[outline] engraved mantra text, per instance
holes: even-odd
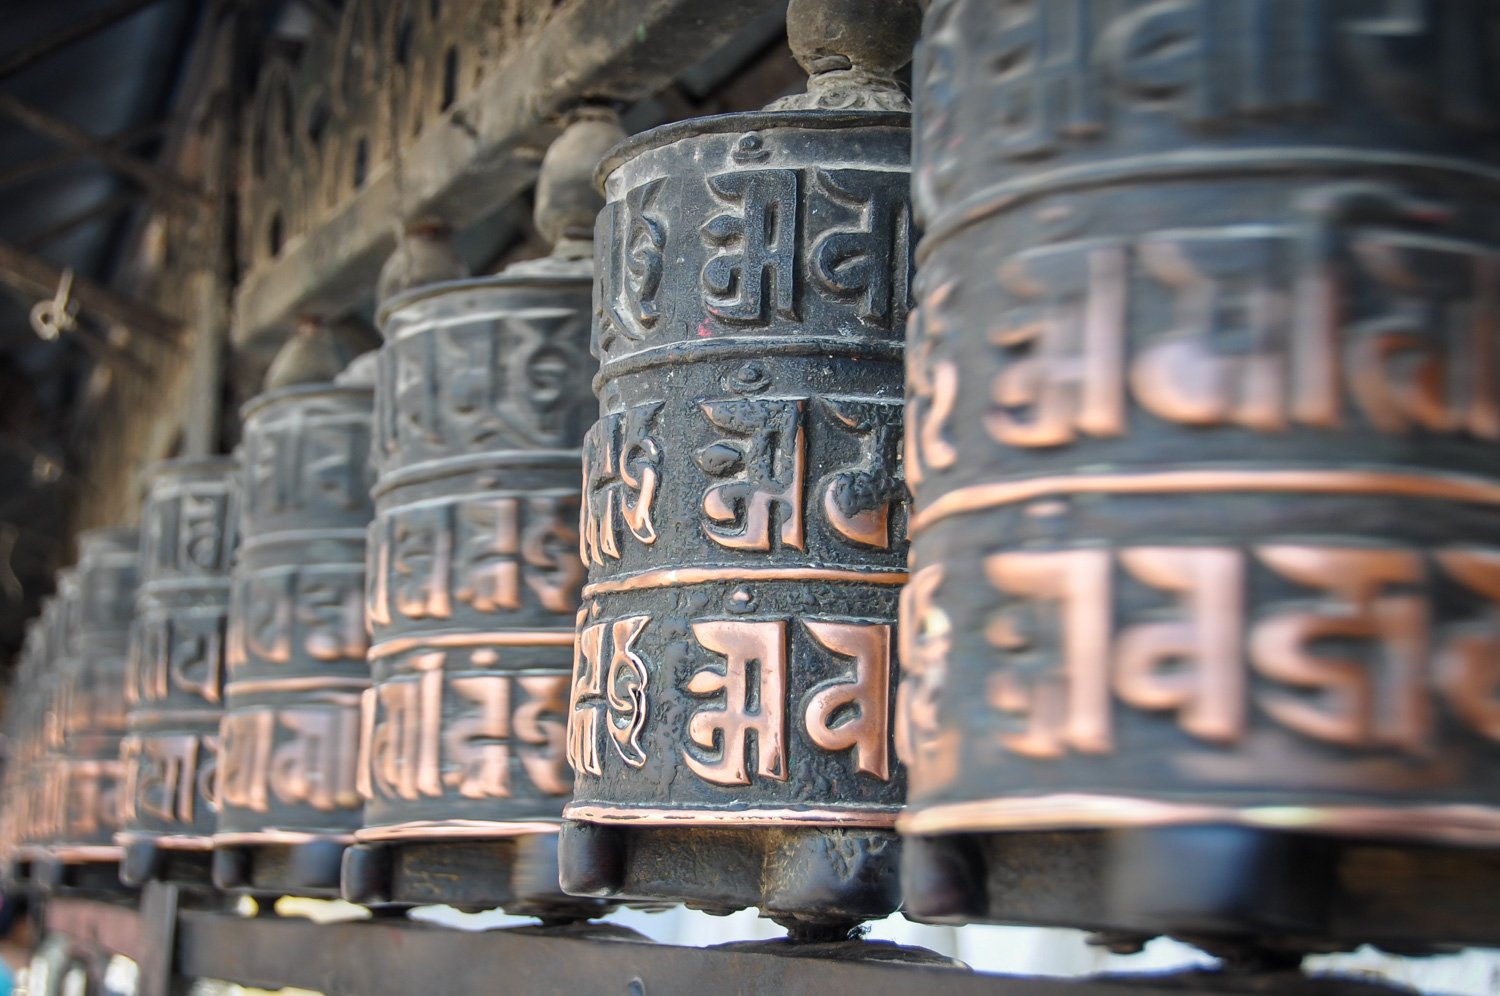
[[[573,613],[585,570],[574,554],[577,544],[578,498],[574,495],[503,497],[472,495],[441,502],[400,508],[377,519],[370,547],[369,620],[376,626],[390,626],[394,618],[444,620],[453,616],[455,601],[470,605],[476,612],[491,613],[519,610],[527,590],[550,612]]]
[[[1308,226],[1265,226],[1156,233],[1129,244],[1105,241],[1033,249],[1011,258],[999,268],[997,319],[988,336],[1004,361],[990,383],[984,429],[997,444],[1030,448],[1063,446],[1083,437],[1120,437],[1128,430],[1130,400],[1158,419],[1180,426],[1233,426],[1264,432],[1281,432],[1295,425],[1337,430],[1357,419],[1380,433],[1425,431],[1500,441],[1500,280],[1500,250],[1429,232],[1376,227],[1345,229],[1343,216],[1382,211],[1401,224],[1447,216],[1442,208],[1385,188],[1358,184],[1316,192],[1317,209]],[[960,370],[944,353],[950,303],[963,291],[949,282],[934,289],[912,321],[916,335],[909,357],[908,474],[913,481],[958,462],[947,428],[959,397]],[[1138,315],[1160,315],[1160,326],[1141,329]]]
[[[686,729],[691,744],[682,751],[682,760],[694,774],[710,783],[727,786],[749,785],[753,775],[780,781],[788,779],[788,678],[792,648],[792,620],[699,620],[690,626],[696,644],[718,660],[697,668],[683,688],[697,703]],[[809,740],[824,751],[850,751],[858,771],[884,781],[889,779],[889,694],[892,658],[889,624],[810,619],[795,621],[822,652],[848,666],[848,671],[819,683],[804,697],[799,713]],[[637,738],[649,720],[647,688],[650,672],[634,646],[651,617],[635,616],[583,626],[578,639],[568,736],[568,757],[576,772],[602,775],[601,738],[606,732],[621,759],[631,767],[642,767],[648,759]]]
[[[1243,739],[1255,714],[1304,737],[1342,747],[1430,756],[1435,749],[1436,699],[1465,729],[1500,742],[1500,550],[1454,547],[1426,554],[1412,549],[1267,544],[1250,549],[1149,546],[993,554],[984,561],[988,580],[1008,600],[990,616],[985,636],[999,655],[987,689],[989,705],[1017,721],[999,740],[1002,748],[1031,758],[1057,758],[1071,752],[1105,754],[1115,750],[1113,714],[1116,701],[1137,709],[1170,713],[1185,732],[1208,743],[1231,744]],[[934,597],[944,570],[939,564],[916,573],[903,602],[905,674],[898,698],[900,754],[913,768],[947,772],[952,740],[945,737],[934,708],[945,677],[948,627]],[[1435,587],[1453,584],[1482,606],[1462,620],[1434,625],[1432,605]],[[1121,619],[1119,593],[1137,585],[1169,600],[1171,611],[1147,610],[1143,621]],[[1299,597],[1251,598],[1252,570],[1271,583],[1305,590]]]
[[[835,538],[854,546],[883,551],[901,543],[905,533],[899,524],[907,492],[896,468],[901,436],[901,404],[876,398],[824,397],[813,400],[798,398],[726,398],[701,401],[697,410],[711,436],[693,457],[708,481],[696,502],[697,525],[705,537],[721,549],[752,552],[806,548],[808,490]],[[584,562],[597,567],[620,558],[627,536],[648,547],[657,541],[654,504],[661,485],[662,449],[651,431],[662,406],[658,401],[605,417],[591,429],[584,446],[584,497],[581,552]],[[852,464],[833,468],[809,487],[808,427],[810,407],[821,413],[817,428],[857,439],[860,453]]]
[[[394,798],[409,800],[440,797],[450,792],[467,799],[509,798],[513,795],[512,760],[514,756],[536,789],[547,796],[565,795],[572,789],[565,753],[568,678],[566,674],[501,675],[463,672],[444,674],[449,652],[435,651],[408,655],[402,663],[415,672],[387,679],[365,693],[358,776],[360,793],[367,799]],[[487,666],[499,661],[495,651],[485,648],[468,652],[474,665]]]
[[[358,696],[324,696],[345,700],[340,704],[311,705],[279,709],[268,707],[236,708],[226,714],[221,725],[218,795],[221,805],[266,813],[272,796],[285,804],[304,804],[321,812],[353,808],[360,803],[355,782],[359,723]]]
[[[1394,17],[1377,5],[1356,4],[1344,14],[1329,0],[1158,0],[1115,13],[1122,5],[1096,0],[1021,0],[997,15],[977,3],[986,20],[984,44],[989,94],[965,99],[990,112],[979,122],[930,112],[928,129],[938,136],[947,127],[966,127],[1004,158],[1029,160],[1097,142],[1122,112],[1170,115],[1189,126],[1262,119],[1317,107],[1373,103],[1392,116],[1408,113],[1401,100],[1418,101],[1427,114],[1446,123],[1481,130],[1493,130],[1493,65],[1483,32],[1454,30],[1462,21],[1416,5]],[[943,103],[945,93],[965,86],[953,73],[971,39],[962,36],[965,25],[957,21],[930,25],[923,35],[930,48],[921,72],[928,91],[917,96],[925,111]]]

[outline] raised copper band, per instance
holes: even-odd
[[[325,843],[348,844],[354,841],[353,834],[346,832],[334,832],[324,833],[270,829],[254,831],[215,833],[212,839],[214,846],[297,845],[308,843]]]
[[[796,826],[809,825],[890,828],[896,824],[898,810],[854,809],[827,809],[755,808],[729,810],[602,806],[586,804],[571,804],[564,808],[564,818],[590,823],[621,824],[646,826],[739,824]]]
[[[226,684],[225,695],[265,692],[342,691],[362,692],[370,686],[370,678],[306,676],[300,677],[237,680]]]
[[[420,821],[362,828],[353,835],[360,842],[381,841],[439,839],[447,840],[462,839],[492,839],[541,834],[557,834],[560,829],[559,824],[541,821],[523,821],[511,822],[464,820],[447,820],[443,821]]]
[[[1391,470],[1222,470],[1185,470],[1127,474],[1084,474],[1055,476],[973,485],[946,493],[912,515],[912,532],[920,531],[947,517],[1036,499],[1077,494],[1212,494],[1238,492],[1304,493],[1438,499],[1500,506],[1500,483],[1488,478],[1454,474],[1414,474]]]
[[[873,337],[809,336],[720,336],[709,339],[683,340],[645,348],[604,362],[592,382],[596,394],[607,381],[626,375],[688,360],[762,359],[766,356],[849,357],[864,360],[901,362],[904,343]]]
[[[1270,175],[1309,171],[1319,172],[1380,169],[1433,173],[1435,182],[1500,183],[1500,170],[1469,160],[1446,156],[1334,146],[1316,147],[1294,146],[1255,149],[1213,150],[1181,150],[1025,173],[1010,181],[978,190],[946,209],[924,231],[915,257],[919,268],[939,244],[957,232],[1002,211],[1013,210],[1033,197],[1144,180],[1162,181],[1180,177],[1203,178],[1205,174]]]
[[[115,834],[115,842],[123,847],[139,842],[148,842],[165,849],[174,850],[207,851],[213,849],[213,839],[207,836],[184,834],[161,834],[136,832]]]
[[[914,835],[1016,831],[1135,828],[1194,825],[1229,825],[1312,833],[1424,840],[1479,846],[1500,846],[1500,809],[1474,805],[1394,806],[1267,806],[1235,807],[1086,794],[1059,794],[1035,797],[996,799],[938,805],[904,812],[897,824],[900,833]]]
[[[441,633],[394,638],[372,647],[369,652],[369,659],[373,660],[411,650],[440,647],[466,647],[507,646],[518,647],[539,646],[572,647],[574,640],[574,630],[535,630],[468,633]]]
[[[102,863],[120,861],[124,855],[124,848],[117,845],[57,845],[48,849],[52,857],[65,864],[80,863]]]
[[[897,586],[904,584],[908,576],[907,571],[872,571],[844,568],[814,567],[712,567],[708,568],[678,568],[655,570],[592,583],[584,587],[582,593],[585,598],[604,593],[663,588],[719,581],[836,581]]]
[[[129,717],[128,732],[159,732],[154,730],[140,731],[139,726],[146,724],[153,726],[181,722],[207,722],[216,724],[222,717],[222,709],[194,709],[168,710],[150,709],[148,710],[131,710]]]

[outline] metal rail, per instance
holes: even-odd
[[[1394,990],[1352,980],[1308,978],[1293,970],[1106,976],[1073,980],[977,973],[924,952],[911,953],[882,942],[793,945],[784,941],[750,942],[706,948],[657,944],[611,924],[507,928],[474,933],[392,917],[328,924],[275,916],[246,917],[219,911],[179,908],[177,888],[154,884],[139,894],[139,906],[99,899],[55,898],[46,901],[43,918],[50,935],[67,937],[73,962],[100,967],[115,952],[139,963],[139,996],[164,996],[185,991],[189,979],[210,978],[270,989],[292,986],[335,995],[378,996],[440,991],[448,994],[581,992],[638,994],[707,992],[766,993],[857,993],[861,996],[909,996],[914,992],[938,992],[958,996],[1147,996],[1193,991],[1226,994],[1288,993],[1312,996],[1377,996]]]

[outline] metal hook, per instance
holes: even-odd
[[[52,298],[37,302],[30,311],[30,323],[38,336],[47,341],[56,340],[62,332],[72,331],[77,325],[77,306],[69,299],[74,276],[72,269],[63,270],[57,290]]]

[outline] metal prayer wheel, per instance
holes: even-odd
[[[61,748],[55,763],[51,801],[56,826],[49,839],[49,857],[54,864],[52,885],[90,887],[118,882],[117,866],[123,852],[113,839],[120,826],[121,742],[126,732],[125,692],[129,634],[137,587],[138,533],[127,529],[98,529],[80,534],[78,567],[58,585],[65,617],[55,721]]]
[[[120,833],[115,838],[127,848],[121,869],[122,881],[136,886],[154,878],[196,885],[206,885],[214,824],[216,770],[223,696],[225,630],[231,567],[237,536],[236,460],[226,457],[176,459],[158,465],[151,474],[141,521],[140,583],[131,635],[126,693],[128,731],[121,748],[124,776]]]
[[[337,895],[342,853],[363,815],[356,783],[360,696],[369,685],[364,604],[365,532],[371,520],[369,455],[373,390],[370,383],[333,383],[339,371],[315,361],[333,356],[308,340],[327,333],[316,327],[293,338],[281,354],[280,369],[299,368],[246,405],[242,413],[239,545],[230,594],[224,716],[221,725],[214,877],[217,887],[276,893]],[[297,363],[297,353],[315,353]]]
[[[588,181],[600,155],[622,135],[612,115],[594,115],[574,123],[546,154],[537,190],[537,226],[556,246],[546,259],[513,265],[498,275],[418,286],[383,303],[376,409],[376,517],[370,533],[367,580],[373,688],[366,694],[360,775],[366,799],[364,823],[344,864],[344,897],[357,902],[413,904],[437,902],[559,919],[593,915],[602,905],[562,895],[557,885],[556,834],[572,781],[564,750],[574,620],[584,571],[578,555],[580,444],[592,417],[587,347],[593,259],[589,225],[597,208]]]
[[[15,888],[23,876],[19,851],[22,835],[22,779],[24,743],[24,729],[22,721],[27,712],[25,705],[32,677],[37,627],[33,618],[27,625],[20,650],[16,658],[12,678],[6,689],[3,719],[0,723],[5,745],[3,770],[0,770],[0,878],[7,888]]]
[[[42,621],[46,629],[47,663],[41,675],[37,705],[39,722],[31,780],[36,795],[32,801],[29,839],[31,862],[30,883],[43,888],[58,884],[59,867],[53,853],[65,831],[69,766],[65,738],[70,677],[77,669],[80,656],[77,635],[78,579],[75,567],[57,572],[55,594],[43,610]]]
[[[22,660],[19,667],[9,726],[13,749],[7,770],[10,856],[8,862],[8,877],[18,885],[34,885],[34,872],[39,870],[44,853],[41,847],[50,829],[49,800],[54,797],[51,774],[53,756],[48,743],[56,691],[56,644],[61,632],[57,620],[62,606],[55,595],[44,599],[39,613],[28,628]]]
[[[914,193],[920,225],[917,307],[908,344],[907,477],[914,490],[912,576],[904,597],[900,742],[910,779],[905,868],[908,907],[919,917],[1062,923],[1119,930],[1344,942],[1492,938],[1500,829],[1500,725],[1495,664],[1500,638],[1500,369],[1500,212],[1494,168],[1500,155],[1495,5],[1464,2],[1411,5],[1399,16],[1359,0],[1040,0],[997,6],[980,0],[936,0],[929,9],[915,75]]]
[[[807,92],[760,111],[686,120],[635,136],[613,150],[598,169],[607,204],[599,219],[595,330],[600,415],[585,444],[583,550],[589,573],[579,614],[568,751],[578,777],[562,844],[562,886],[579,894],[685,902],[717,912],[754,906],[798,932],[835,932],[898,907],[896,815],[904,797],[904,776],[892,749],[897,600],[906,562],[906,493],[899,466],[903,335],[910,275],[909,114],[892,74],[907,61],[917,22],[916,4],[793,4],[788,19],[793,52],[812,73]]]
[[[0,864],[7,888],[18,888],[27,880],[29,860],[24,850],[29,794],[27,790],[29,717],[36,713],[32,707],[41,652],[39,620],[34,617],[27,626],[11,683],[7,689],[4,719],[6,749],[3,779],[3,802],[0,806]]]

